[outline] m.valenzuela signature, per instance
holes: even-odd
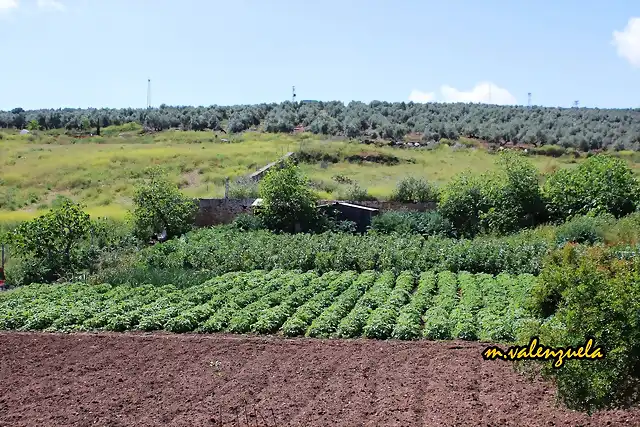
[[[485,349],[482,354],[484,360],[508,360],[512,361],[519,360],[555,360],[554,367],[559,368],[564,364],[565,360],[575,359],[580,360],[595,360],[602,359],[606,356],[604,350],[594,345],[594,340],[590,338],[582,345],[576,348],[569,346],[565,347],[553,348],[539,345],[539,337],[533,337],[527,346],[514,346],[510,347],[505,351],[496,346],[490,346]]]

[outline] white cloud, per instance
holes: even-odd
[[[631,17],[623,31],[614,31],[612,43],[616,48],[618,55],[627,60],[632,66],[640,68],[640,17]]]
[[[412,101],[418,103],[424,103],[433,101],[435,98],[435,93],[433,92],[424,92],[417,90],[412,90],[412,91],[409,96],[409,101]]]
[[[445,85],[441,87],[441,91],[444,102],[477,102],[504,105],[516,104],[516,99],[509,91],[490,82],[481,82],[474,87],[471,91],[461,91],[452,87]]]
[[[490,82],[480,82],[471,91],[462,91],[447,85],[440,86],[440,96],[436,97],[443,102],[476,102],[501,105],[512,105],[517,103],[516,99],[509,91]],[[422,92],[414,89],[409,96],[409,101],[420,102],[428,102],[436,100],[435,92]]]
[[[0,14],[4,13],[8,13],[11,9],[17,9],[19,6],[18,0],[0,0]]]
[[[65,10],[65,6],[60,2],[56,0],[37,0],[37,5],[39,9],[52,10],[63,11]]]

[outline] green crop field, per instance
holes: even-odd
[[[516,339],[518,326],[529,320],[524,309],[525,298],[536,278],[528,274],[512,275],[504,273],[497,275],[426,271],[418,274],[406,270],[396,274],[390,271],[339,272],[331,271],[324,274],[277,269],[270,271],[232,272],[209,280],[202,284],[182,289],[172,286],[120,286],[102,285],[92,286],[80,283],[60,285],[33,285],[0,294],[0,329],[62,331],[98,330],[121,331],[130,330],[184,332],[279,333],[286,336],[398,339],[415,339],[419,338],[484,340],[508,342]]]
[[[105,128],[100,137],[74,138],[59,131],[38,132],[28,135],[20,135],[14,131],[0,131],[0,222],[15,222],[28,219],[48,209],[59,194],[70,197],[85,204],[89,213],[95,216],[123,217],[129,207],[134,185],[148,166],[163,165],[185,194],[202,198],[223,196],[225,177],[242,177],[277,159],[288,151],[304,151],[311,154],[310,160],[302,164],[302,169],[319,195],[325,198],[341,198],[354,182],[375,197],[385,199],[390,195],[398,181],[407,176],[423,177],[438,184],[444,184],[454,175],[465,170],[480,173],[494,169],[495,157],[482,148],[455,149],[444,145],[433,150],[380,147],[353,142],[329,140],[326,136],[309,134],[278,134],[251,132],[229,136],[222,133],[199,131],[166,131],[153,134],[141,134],[138,127],[131,125]],[[542,174],[572,165],[577,161],[571,157],[554,158],[543,156],[532,156],[532,160]],[[375,158],[392,159],[392,163],[378,163]],[[324,155],[334,160],[323,163],[320,159]]]

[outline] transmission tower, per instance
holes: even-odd
[[[532,93],[530,91],[528,94],[528,107],[532,107],[531,106]]]
[[[292,88],[292,102],[295,103],[296,96],[295,87],[294,85]]]
[[[148,78],[147,96],[147,107],[148,109],[151,108],[151,80],[149,79]]]
[[[575,100],[573,104],[574,108],[579,108],[579,101],[577,100]]]

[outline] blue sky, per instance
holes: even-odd
[[[640,3],[629,0],[604,1],[550,0],[525,1],[335,0],[180,0],[0,0],[0,109],[76,107],[145,107],[148,77],[152,79],[152,105],[223,105],[282,101],[291,98],[291,85],[296,85],[298,99],[384,101],[464,101],[526,104],[529,91],[535,105],[568,106],[578,99],[583,107],[640,107],[640,17]]]

